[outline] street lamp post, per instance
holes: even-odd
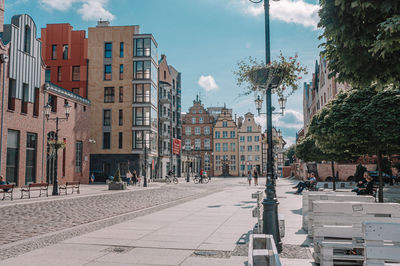
[[[282,245],[279,231],[278,212],[277,210],[278,202],[276,198],[275,188],[273,178],[274,178],[273,167],[273,156],[272,127],[272,115],[273,113],[271,99],[271,86],[265,87],[266,105],[267,142],[268,143],[267,150],[267,174],[266,191],[265,189],[266,197],[263,201],[264,212],[263,215],[263,233],[273,235],[278,252],[282,252]],[[257,0],[259,1],[249,0],[254,3],[259,3],[264,2],[265,20],[265,39],[266,61],[267,66],[271,62],[270,53],[270,38],[269,15],[269,0]],[[262,105],[262,100],[259,96],[255,101],[258,112],[260,112]],[[282,107],[286,100],[282,97],[279,102]],[[280,0],[273,0],[278,1]]]
[[[65,112],[65,117],[60,117],[50,118],[50,115],[52,107],[48,102],[44,107],[44,111],[45,115],[47,121],[55,121],[56,123],[56,128],[55,141],[56,141],[55,145],[57,145],[58,139],[59,126],[59,122],[68,120],[70,114],[71,108],[67,101],[64,106]],[[58,190],[57,163],[59,162],[57,162],[54,167],[53,174],[53,189],[52,194],[53,196],[58,195],[59,195]],[[57,159],[58,156],[58,147],[56,147],[56,151],[55,155]]]

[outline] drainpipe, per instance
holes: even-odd
[[[1,54],[0,57],[1,61],[3,65],[3,75],[2,94],[2,98],[1,113],[0,140],[0,174],[1,176],[2,168],[2,157],[3,139],[3,133],[4,115],[4,102],[5,84],[5,80],[6,64],[8,61],[8,55],[6,54]]]

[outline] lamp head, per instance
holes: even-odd
[[[71,107],[67,101],[64,106],[66,118],[68,119],[69,115],[70,115]]]
[[[258,112],[259,115],[262,107],[262,105],[263,101],[258,94],[256,101],[255,99],[255,102],[256,108]]]
[[[47,103],[44,107],[44,113],[46,117],[47,121],[49,118],[52,107]]]

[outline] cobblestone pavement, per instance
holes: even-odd
[[[152,212],[171,206],[165,203],[177,201],[177,204],[213,193],[229,185],[232,181],[228,182],[219,180],[205,185],[195,185],[191,183],[181,183],[177,185],[164,185],[158,188],[139,190],[127,192],[117,192],[113,194],[96,195],[84,197],[57,199],[53,200],[21,203],[7,206],[0,206],[1,219],[0,228],[0,260],[17,255],[42,246],[56,243],[64,239],[94,230],[129,219],[136,216],[147,214],[148,210],[124,217],[119,216],[152,207],[157,206]],[[102,223],[92,224],[97,221],[106,221]],[[86,224],[90,224],[86,228],[81,226]],[[54,232],[59,232],[58,236],[54,236]],[[48,238],[39,238],[50,234]],[[119,217],[118,219],[110,220],[114,217]],[[78,229],[70,231],[65,229]]]

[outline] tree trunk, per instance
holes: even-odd
[[[332,176],[333,178],[332,183],[333,181],[333,191],[337,190],[336,189],[335,175],[334,166],[334,161],[331,161]]]
[[[377,160],[377,164],[379,173],[379,185],[378,198],[380,203],[383,203],[384,199],[383,198],[383,185],[382,168],[382,152],[378,152]]]

